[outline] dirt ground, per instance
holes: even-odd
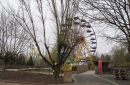
[[[21,72],[17,71],[11,71],[1,72],[0,70],[0,79],[3,80],[13,81],[17,82],[28,83],[34,83],[32,84],[37,83],[43,83],[44,85],[49,84],[63,84],[64,82],[63,81],[63,77],[61,76],[57,78],[59,79],[53,79],[55,78],[51,75],[36,73],[25,72],[19,71]]]

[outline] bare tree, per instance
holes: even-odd
[[[127,44],[129,53],[130,53],[130,1],[128,0],[83,0],[82,5],[83,3],[83,5],[80,10],[81,13],[88,17],[95,22],[95,21],[99,22],[99,24],[107,25],[105,27],[105,28],[110,29],[111,29],[111,28],[115,30],[115,35],[112,36],[110,35],[103,34],[103,36],[107,38],[109,40],[115,41],[118,42],[125,43]]]
[[[19,26],[18,24],[13,17],[12,17],[5,12],[3,10],[0,15],[0,20],[1,18],[0,23],[0,59],[3,60],[3,72],[5,69],[5,64],[6,64],[9,57],[13,58],[14,57],[18,54],[25,51],[27,48],[27,46],[26,46],[29,40],[30,40],[27,34],[26,35],[24,30],[21,30],[20,24]],[[10,59],[9,61],[11,61]],[[7,55],[8,54],[10,55]]]
[[[78,6],[79,1],[73,0],[68,1],[66,0],[51,0],[49,3],[50,8],[53,16],[54,21],[55,19],[56,28],[57,44],[57,54],[58,56],[56,61],[51,61],[55,63],[55,67],[54,65],[55,71],[56,69],[59,70],[60,68],[64,63],[66,59],[67,59],[69,55],[75,47],[77,43],[77,38],[79,37],[78,34],[78,29],[75,28],[77,27],[73,27],[74,17],[75,16],[77,12]]]
[[[8,13],[12,15],[19,24],[26,32],[26,33],[30,35],[30,36],[33,40],[38,50],[40,55],[44,60],[46,62],[52,67],[54,74],[54,75],[56,79],[59,74],[60,70],[60,68],[65,61],[76,45],[77,44],[78,30],[74,27],[72,22],[74,21],[73,19],[75,15],[77,12],[78,2],[80,1],[76,0],[45,0],[47,1],[41,0],[19,0],[18,5],[18,11],[14,10],[11,6],[7,5],[9,6]],[[53,59],[53,57],[50,53],[49,46],[47,40],[47,33],[46,20],[45,9],[46,9],[50,12],[49,16],[50,15],[52,21],[52,25],[55,32],[56,41],[54,42],[57,42],[57,50],[56,55],[57,53],[57,58],[55,59]],[[46,58],[42,52],[42,48],[40,43],[44,44],[44,46],[49,56],[49,59]],[[38,38],[39,31],[38,33],[39,29],[41,33],[42,31],[42,35],[39,35],[43,38],[41,40],[41,37],[39,42],[39,36]],[[49,7],[46,7],[45,3],[49,4],[47,6]],[[71,35],[71,39],[70,37]]]

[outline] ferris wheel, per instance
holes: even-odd
[[[96,36],[94,30],[87,20],[86,20],[81,17],[74,17],[72,26],[72,30],[76,33],[73,34],[76,34],[76,39],[78,43],[77,44],[75,48],[72,53],[75,59],[76,60],[80,61],[84,60],[92,62],[92,66],[93,64],[93,62],[97,47],[97,41]],[[70,39],[72,39],[74,36],[75,35],[70,35]]]

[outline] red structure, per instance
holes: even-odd
[[[98,60],[98,66],[99,74],[103,74],[102,67],[102,59],[100,57]]]

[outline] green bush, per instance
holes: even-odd
[[[119,66],[130,66],[130,62],[124,62],[124,63]]]
[[[26,65],[33,66],[34,66],[33,60],[31,55]]]

